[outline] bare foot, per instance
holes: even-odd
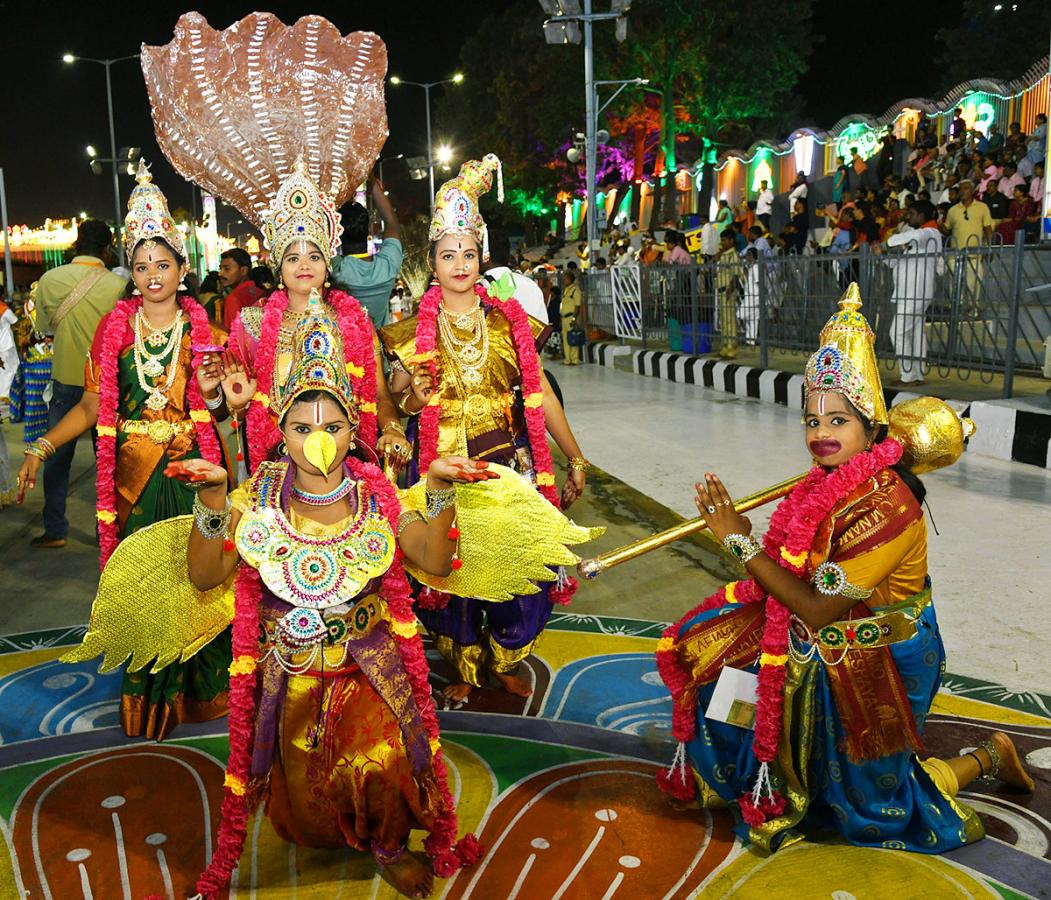
[[[1007,784],[1020,790],[1030,793],[1035,792],[1035,785],[1032,779],[1026,771],[1013,742],[1009,736],[1002,732],[997,732],[992,735],[991,740],[1000,754],[999,770],[997,776],[1001,780]]]
[[[443,689],[442,693],[448,699],[457,702],[465,700],[474,688],[465,682],[457,682],[449,685]]]
[[[415,853],[406,851],[397,862],[391,865],[379,865],[381,876],[396,888],[399,893],[408,898],[430,897],[433,889],[433,874],[430,864]]]
[[[494,672],[493,675],[498,679],[505,690],[514,695],[524,697],[529,697],[533,692],[532,687],[524,680],[514,675]]]

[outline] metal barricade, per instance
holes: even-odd
[[[866,244],[854,253],[819,252],[813,255],[775,255],[743,260],[722,256],[699,265],[624,266],[587,274],[588,323],[622,340],[664,344],[676,351],[702,354],[716,351],[729,358],[742,348],[757,348],[764,367],[771,352],[809,354],[847,285],[857,281],[863,300],[863,311],[874,332],[876,352],[889,382],[920,383],[929,371],[965,380],[977,378],[987,383],[1001,374],[1004,378],[1003,396],[1011,396],[1015,371],[1039,372],[1044,364],[1045,341],[1051,338],[1051,292],[1032,290],[1051,281],[1051,246],[1024,244],[1021,231],[1014,243],[1004,244],[995,233],[992,242],[958,247],[932,240],[927,245],[874,251]]]

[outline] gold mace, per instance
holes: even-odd
[[[948,466],[957,461],[962,453],[967,439],[975,432],[976,427],[972,420],[961,417],[942,400],[932,397],[922,397],[901,403],[890,411],[889,434],[903,445],[903,461],[914,473],[919,474]],[[688,520],[678,525],[593,558],[582,560],[577,567],[579,575],[587,579],[594,578],[610,568],[638,557],[680,539],[708,529],[704,516]],[[734,504],[735,511],[743,513],[784,497],[808,474],[803,473],[742,498]]]

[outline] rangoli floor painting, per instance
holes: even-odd
[[[1008,898],[1051,895],[1051,699],[950,675],[927,726],[928,750],[943,755],[976,743],[992,723],[1012,734],[1031,766],[1039,788],[1032,798],[1011,794],[994,784],[962,795],[983,817],[990,839],[941,857],[806,842],[767,858],[742,848],[733,836],[729,811],[674,811],[656,790],[654,773],[671,758],[669,701],[659,682],[652,657],[661,623],[557,613],[529,667],[536,691],[527,703],[491,690],[441,714],[446,751],[463,828],[476,831],[487,850],[481,863],[438,885],[435,895],[452,900],[714,898]],[[127,741],[116,726],[120,674],[99,676],[92,665],[66,666],[56,658],[84,632],[75,628],[0,637],[0,823],[9,852],[0,855],[0,896],[65,900],[188,896],[212,848],[218,816],[226,746],[224,721],[183,728],[166,744]],[[256,818],[230,897],[356,900],[393,898],[394,891],[377,877],[371,859],[349,852],[312,850],[283,843],[262,816]],[[444,673],[437,663],[433,682],[440,687]]]

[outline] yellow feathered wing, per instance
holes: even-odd
[[[187,545],[194,518],[188,515],[157,522],[127,537],[119,545],[103,571],[92,608],[88,632],[80,646],[61,657],[62,662],[80,662],[102,655],[99,673],[111,671],[130,658],[127,671],[138,671],[153,661],[152,674],[174,661],[187,661],[232,622],[234,605],[233,580],[204,593],[193,587],[188,578]]]
[[[496,602],[511,600],[514,596],[536,593],[539,589],[536,582],[552,582],[558,577],[552,567],[575,566],[580,560],[567,546],[586,542],[600,536],[606,529],[579,527],[552,505],[530,484],[512,469],[498,465],[491,465],[501,478],[482,482],[456,486],[456,522],[460,532],[459,555],[463,567],[444,578],[427,574],[406,563],[406,568],[417,580],[433,589],[464,597],[473,597]],[[421,481],[400,495],[403,509],[425,510],[425,484]]]

